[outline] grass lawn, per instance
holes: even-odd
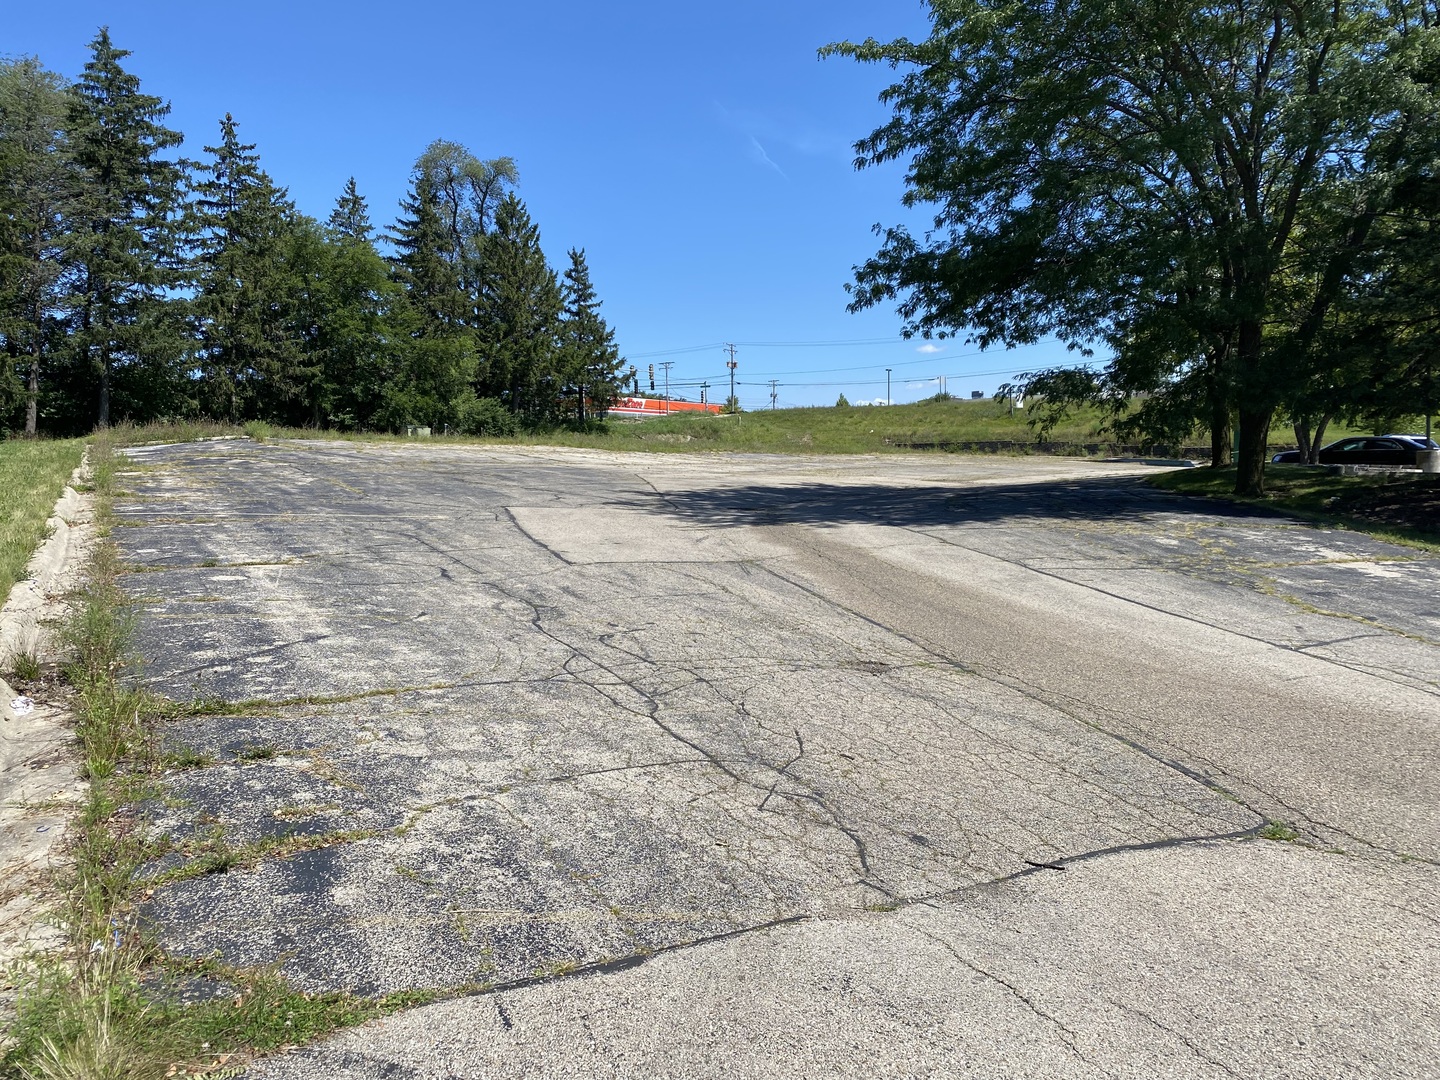
[[[1177,470],[1152,477],[1151,484],[1183,494],[1223,498],[1253,505],[1266,505],[1322,523],[1347,527],[1385,538],[1440,551],[1440,476],[1419,474],[1402,477],[1332,475],[1318,467],[1268,464],[1265,475],[1266,495],[1260,499],[1238,499],[1232,494],[1236,476],[1235,468]]]
[[[6,598],[15,582],[20,579],[31,556],[45,536],[45,522],[71,473],[80,463],[83,447],[81,439],[65,440],[0,440],[0,503],[6,512],[0,523],[0,603]]]
[[[434,442],[522,445],[559,445],[623,451],[674,452],[716,451],[807,454],[886,453],[918,450],[990,452],[1114,453],[1114,436],[1101,430],[1106,416],[1096,409],[1079,409],[1041,444],[1028,424],[1029,412],[990,400],[955,399],[888,406],[822,407],[751,411],[736,416],[684,415],[639,421],[613,420],[584,433],[562,429],[524,434],[511,438],[476,438],[433,434]],[[204,437],[251,435],[260,438],[297,439],[342,439],[362,441],[414,441],[406,436],[275,427],[258,421],[235,427],[208,420],[143,426],[116,425],[109,433],[116,447],[159,442],[181,442]],[[1325,441],[1356,433],[1333,425]],[[1204,435],[1196,435],[1195,444],[1209,448]],[[1273,448],[1289,448],[1292,444],[1281,439]]]

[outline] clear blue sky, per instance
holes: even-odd
[[[726,374],[720,343],[737,342],[741,401],[748,408],[769,405],[768,379],[778,379],[780,404],[832,404],[842,390],[853,401],[885,397],[885,367],[894,368],[893,398],[900,402],[934,394],[940,374],[952,393],[991,392],[1012,373],[1063,359],[1056,346],[984,353],[956,342],[902,341],[893,311],[848,314],[843,288],[856,264],[875,251],[874,223],[925,222],[900,206],[901,168],[854,170],[852,143],[888,118],[876,95],[892,78],[889,69],[816,58],[816,48],[832,40],[927,35],[925,9],[918,0],[734,0],[725,4],[632,3],[328,3],[94,3],[12,3],[0,21],[0,52],[32,56],[69,78],[79,74],[98,26],[107,24],[145,90],[169,101],[191,157],[216,138],[219,118],[231,111],[267,170],[306,213],[323,218],[352,174],[380,226],[392,221],[415,158],[436,137],[460,142],[481,157],[512,156],[551,265],[562,266],[569,246],[585,247],[598,293],[623,352],[645,374],[646,364],[673,359],[672,389],[708,377],[717,400]]]

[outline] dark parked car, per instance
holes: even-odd
[[[1325,446],[1318,453],[1319,464],[1346,464],[1415,467],[1418,461],[1417,455],[1424,449],[1420,442],[1409,437],[1387,436],[1389,437],[1369,436],[1343,439]],[[1271,460],[1276,463],[1301,463],[1299,450],[1275,454]]]
[[[1382,438],[1392,438],[1416,444],[1421,449],[1440,449],[1440,444],[1424,435],[1416,434],[1404,434],[1388,433]]]

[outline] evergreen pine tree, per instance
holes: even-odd
[[[614,334],[599,313],[601,302],[596,298],[583,248],[569,250],[570,265],[563,275],[562,290],[564,304],[560,332],[560,367],[569,388],[577,397],[577,418],[582,423],[586,420],[587,406],[601,416],[620,394],[622,360],[614,341]]]
[[[61,336],[63,250],[69,219],[71,185],[64,133],[68,96],[64,82],[32,58],[0,62],[0,334],[9,363],[0,380],[0,396],[23,398],[25,436],[34,437],[38,430],[40,384]]]
[[[92,55],[73,90],[67,130],[76,176],[75,221],[68,249],[78,274],[72,297],[79,324],[74,340],[84,382],[95,384],[97,423],[103,428],[111,422],[118,373],[135,394],[146,394],[143,412],[161,409],[174,388],[182,346],[172,291],[183,283],[177,216],[181,208],[182,168],[163,153],[181,143],[181,133],[162,126],[170,105],[139,91],[139,80],[120,65],[129,52],[115,47],[104,27],[91,44]]]
[[[369,243],[374,239],[366,201],[358,192],[353,175],[347,182],[344,193],[340,196],[327,224],[333,234],[346,241]]]
[[[280,418],[300,398],[313,374],[294,326],[296,309],[304,285],[295,255],[306,240],[288,196],[260,167],[254,144],[239,143],[236,123],[228,113],[221,122],[220,145],[203,148],[213,159],[199,170],[193,203],[196,262],[196,293],[193,303],[198,328],[204,400],[210,414],[233,422],[248,417]]]
[[[378,419],[385,427],[398,428],[413,422],[436,426],[451,422],[456,408],[472,378],[475,368],[474,338],[469,323],[474,304],[464,285],[435,189],[427,174],[417,167],[409,194],[401,203],[402,214],[389,238],[397,253],[392,261],[394,279],[406,293],[403,334],[406,343],[400,363],[386,386]]]
[[[406,332],[418,322],[406,309],[406,296],[369,238],[369,222],[364,200],[355,193],[352,180],[325,230],[306,229],[301,262],[307,274],[298,325],[303,329],[304,348],[319,374],[310,385],[308,422],[317,427],[337,427],[348,430],[372,425],[390,384],[404,377],[408,354]]]
[[[494,231],[486,238],[479,308],[482,363],[478,389],[481,395],[502,398],[514,414],[525,414],[533,420],[554,419],[561,410],[558,337],[562,301],[559,283],[541,251],[538,226],[533,223],[522,201],[511,192],[497,206]]]

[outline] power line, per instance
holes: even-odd
[[[908,379],[901,382],[934,382],[943,377],[948,380],[976,379],[991,376],[1012,374],[1024,369],[1018,367],[977,372],[952,373],[927,377],[923,379]],[[860,379],[836,381],[797,383],[788,381],[784,384],[788,387],[804,387],[808,388],[827,387],[868,386],[882,385],[886,381],[878,378],[869,380]],[[765,381],[743,381],[736,384],[743,386],[764,386],[769,384]],[[1077,366],[1092,367],[1102,361],[1091,361]]]
[[[794,375],[841,373],[851,371],[866,371],[880,369],[884,366],[894,367],[917,366],[931,364],[940,359],[961,359],[978,356],[995,355],[992,350],[974,350],[969,352],[953,353],[937,353],[918,360],[891,363],[886,365],[879,363],[821,369],[806,369],[798,371],[778,373],[788,377]],[[1023,345],[1007,351],[1012,352],[1037,347],[1044,343],[1033,343],[1029,345]],[[723,377],[716,375],[707,375],[707,378]],[[1008,370],[1021,370],[1017,368]]]

